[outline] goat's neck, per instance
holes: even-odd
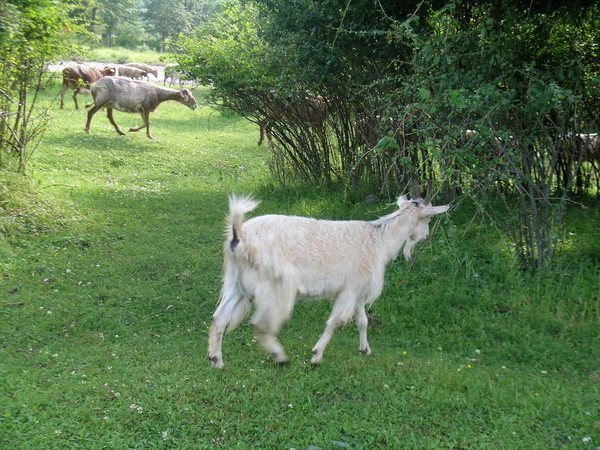
[[[406,218],[401,216],[394,216],[375,224],[379,227],[381,249],[380,254],[385,264],[388,263],[396,258],[406,241],[410,233],[410,225]]]
[[[180,101],[181,99],[181,95],[180,91],[174,89],[170,89],[164,88],[159,91],[158,95],[159,103],[170,100]]]

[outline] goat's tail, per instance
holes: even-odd
[[[241,240],[243,240],[243,232],[242,227],[244,220],[244,215],[253,210],[261,203],[249,196],[239,197],[235,195],[231,195],[229,198],[229,211],[225,233],[227,242],[231,251],[233,252]]]

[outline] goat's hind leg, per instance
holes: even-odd
[[[249,299],[241,296],[238,292],[234,292],[222,298],[214,314],[209,332],[209,337],[208,356],[214,368],[223,368],[224,364],[222,354],[222,349],[223,337],[226,330],[229,326],[229,331],[237,326],[247,314],[251,307]]]
[[[91,105],[92,107],[88,112],[87,116],[87,120],[85,128],[85,132],[89,134],[90,131],[91,121],[95,113],[100,110],[102,106],[96,105],[95,102]]]
[[[280,329],[283,323],[289,318],[295,301],[294,289],[287,289],[291,286],[278,286],[276,289],[270,288],[258,294],[256,300],[256,312],[251,322],[258,340],[276,363],[281,364],[287,363],[289,359],[282,345],[275,336]]]

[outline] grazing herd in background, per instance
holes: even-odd
[[[79,109],[77,95],[83,93],[92,93],[94,101],[88,114],[85,131],[89,133],[91,119],[98,110],[106,105],[108,118],[118,134],[124,134],[115,122],[112,110],[141,113],[144,125],[128,130],[135,131],[146,128],[148,138],[152,139],[149,129],[149,113],[155,110],[164,100],[175,100],[195,110],[196,102],[190,90],[183,89],[183,84],[193,85],[192,89],[198,86],[198,82],[177,69],[177,64],[168,64],[163,69],[163,86],[169,85],[169,90],[149,82],[149,74],[159,81],[159,72],[155,67],[142,63],[128,63],[120,66],[108,66],[101,68],[81,64],[63,69],[63,83],[60,95],[60,107],[64,109],[64,96],[67,90],[71,89],[76,109]],[[326,122],[331,112],[331,101],[319,95],[310,95],[303,99],[288,99],[284,102],[274,94],[270,93],[271,97],[266,96],[262,104],[263,117],[257,121],[260,133],[258,145],[262,144],[266,138],[271,143],[273,125],[278,122],[284,123],[288,120],[309,123],[316,134],[324,133]],[[565,136],[562,140],[559,169],[563,166],[569,167],[578,155],[582,158],[580,162],[589,162],[595,170],[600,170],[600,136],[596,133],[579,133]],[[373,125],[371,118],[364,117],[356,121],[356,132],[359,140],[365,136],[376,135],[369,142],[372,146],[376,145],[379,136],[377,120]],[[518,142],[512,136],[507,139],[496,138],[489,151],[497,152]],[[464,130],[462,139],[469,140],[478,134],[473,130]],[[110,90],[109,94],[99,95],[99,88],[92,90],[92,85],[97,83],[101,88]],[[184,94],[178,94],[172,88],[176,83]],[[99,81],[109,76],[114,82]],[[559,178],[566,176],[559,173]]]
[[[86,65],[79,64],[73,67],[67,67],[62,70],[63,80],[60,96],[60,109],[64,108],[64,96],[67,90],[71,89],[76,109],[79,109],[76,95],[84,93],[93,95],[93,103],[85,106],[89,109],[85,130],[88,134],[92,118],[96,112],[106,106],[108,119],[114,127],[118,134],[124,135],[114,119],[113,114],[114,109],[124,112],[140,113],[143,121],[143,125],[129,129],[132,133],[145,128],[147,137],[151,139],[149,114],[155,110],[164,101],[173,100],[183,104],[192,109],[197,109],[197,103],[191,91],[183,88],[179,90],[171,89],[172,84],[177,81],[180,88],[184,79],[174,65],[166,66],[164,83],[166,86],[167,70],[171,81],[168,88],[157,85],[149,81],[149,73],[158,80],[159,74],[157,69],[149,65],[141,63],[129,63],[118,67],[108,66],[101,69]]]

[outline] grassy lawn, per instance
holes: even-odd
[[[267,147],[257,147],[258,127],[238,117],[203,106],[194,111],[174,102],[163,103],[151,117],[153,142],[142,132],[118,136],[102,111],[95,116],[88,136],[83,130],[87,114],[67,99],[64,111],[52,104],[50,128],[29,167],[35,190],[9,204],[12,214],[0,216],[0,290],[2,318],[0,322],[0,448],[298,448],[597,448],[600,444],[600,202],[587,199],[588,210],[573,207],[567,218],[569,234],[554,271],[532,275],[517,270],[505,237],[470,220],[474,213],[465,202],[432,224],[432,236],[422,244],[410,264],[400,258],[389,266],[383,295],[371,309],[370,343],[374,353],[367,357],[358,354],[358,336],[354,324],[339,330],[326,351],[322,366],[313,369],[310,350],[323,330],[330,302],[301,302],[279,336],[292,361],[285,367],[276,367],[258,345],[246,323],[224,338],[225,370],[212,370],[206,356],[207,329],[220,291],[222,233],[228,193],[253,193],[263,202],[255,214],[284,213],[326,218],[371,220],[391,210],[389,206],[348,201],[340,190],[327,191],[304,186],[282,188],[270,182]],[[122,130],[139,124],[140,116],[114,113]],[[56,101],[59,84],[45,94],[47,101]],[[206,92],[198,89],[195,94],[201,105]]]

